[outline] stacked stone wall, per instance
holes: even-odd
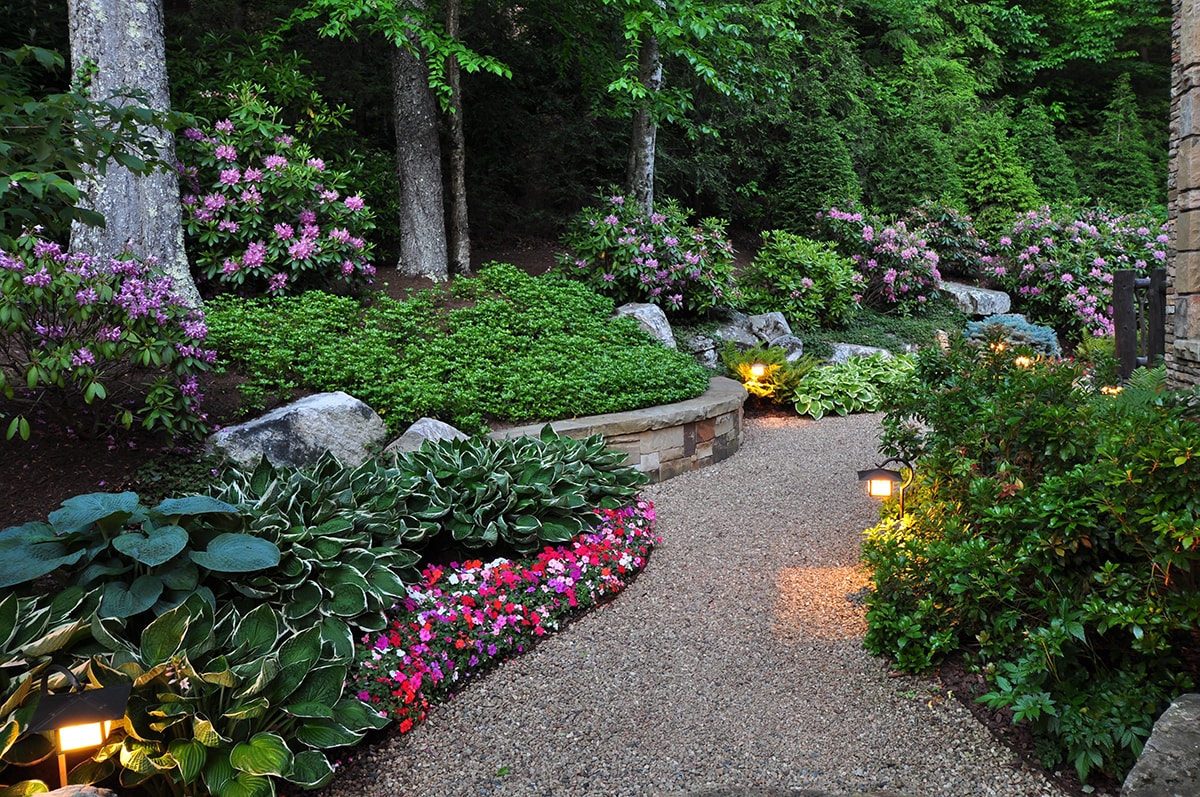
[[[1166,338],[1166,359],[1170,384],[1179,387],[1200,384],[1200,121],[1195,115],[1200,109],[1200,0],[1173,0],[1171,109],[1170,120],[1170,169],[1168,179],[1168,211],[1174,230],[1169,254]]]

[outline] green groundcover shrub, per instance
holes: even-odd
[[[908,515],[887,520],[868,532],[863,554],[874,575],[868,607],[867,649],[893,658],[899,668],[919,672],[958,652],[987,677],[991,690],[980,699],[1034,729],[1045,764],[1070,763],[1085,780],[1095,770],[1122,775],[1140,752],[1156,717],[1176,695],[1196,686],[1181,657],[1200,621],[1200,591],[1196,590],[1200,558],[1200,431],[1198,394],[1162,391],[1163,372],[1144,372],[1120,394],[1095,389],[1081,364],[1049,360],[1014,362],[1021,352],[1005,347],[956,341],[949,353],[924,351],[914,379],[902,384],[885,422],[884,450],[915,462],[916,482],[907,494]]]
[[[253,376],[242,391],[249,398],[300,386],[313,390],[344,390],[371,405],[394,431],[423,416],[435,416],[468,432],[481,430],[485,418],[519,422],[628,410],[692,398],[707,390],[708,373],[688,355],[659,345],[630,318],[612,318],[613,302],[574,280],[554,276],[530,277],[509,264],[489,264],[476,278],[455,280],[449,287],[425,291],[403,302],[379,295],[368,308],[352,299],[313,291],[300,296],[248,300],[225,296],[211,303],[208,317],[210,333],[238,369]],[[463,308],[446,310],[443,289]]]

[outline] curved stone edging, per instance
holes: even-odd
[[[743,406],[748,394],[740,383],[724,377],[712,377],[707,391],[699,397],[676,403],[637,410],[553,421],[549,425],[560,435],[578,439],[601,433],[609,446],[628,455],[628,461],[656,482],[726,459],[741,447]],[[500,439],[538,434],[545,424],[538,423],[491,432],[490,437]]]

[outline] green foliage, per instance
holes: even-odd
[[[972,218],[951,205],[928,199],[905,213],[906,224],[938,254],[938,269],[941,274],[976,279],[987,257],[988,243],[980,237]]]
[[[448,532],[453,541],[468,549],[491,548],[527,555],[544,547],[567,542],[597,520],[596,509],[614,509],[627,503],[647,480],[637,469],[622,464],[626,455],[607,448],[601,434],[578,440],[558,435],[547,424],[539,436],[497,440],[485,437],[427,442],[420,450],[396,456],[396,468],[407,475],[403,483],[413,491],[407,500],[419,506],[413,513],[423,522],[415,534]]]
[[[88,675],[100,685],[135,683],[123,724],[91,759],[73,772],[75,781],[94,783],[117,772],[123,789],[140,786],[154,793],[212,794],[216,797],[274,796],[278,780],[307,790],[329,783],[334,773],[325,751],[358,743],[369,730],[382,728],[387,722],[343,691],[354,649],[349,629],[339,623],[293,632],[269,604],[242,613],[229,605],[216,612],[196,595],[147,625],[136,642],[105,634],[107,652],[93,657],[88,664]]]
[[[1087,188],[1089,193],[1110,207],[1130,211],[1165,205],[1166,176],[1153,167],[1150,147],[1139,116],[1129,74],[1125,73],[1114,84],[1112,99],[1103,113],[1103,124],[1098,136],[1091,140]]]
[[[863,556],[873,570],[874,589],[868,604],[868,650],[892,656],[903,669],[919,671],[955,652],[965,652],[987,677],[993,689],[981,699],[994,708],[1008,708],[1042,740],[1040,749],[1047,765],[1073,764],[1082,778],[1097,770],[1120,776],[1140,751],[1155,717],[1176,694],[1194,687],[1179,661],[1200,616],[1195,582],[1197,566],[1196,504],[1200,431],[1195,422],[1196,395],[1163,392],[1161,372],[1138,378],[1143,387],[1114,397],[1089,391],[1080,364],[1043,359],[1017,368],[1011,350],[954,343],[949,353],[922,352],[915,378],[895,394],[895,407],[885,419],[884,450],[917,461],[917,482],[908,492],[909,515],[869,531]]]
[[[942,131],[917,117],[902,124],[887,125],[882,134],[883,141],[876,157],[866,164],[872,179],[864,183],[864,201],[884,213],[900,213],[929,199],[955,204],[961,202],[964,186],[955,157],[954,145]]]
[[[243,372],[256,375],[255,389],[280,392],[297,383],[314,390],[345,390],[373,406],[393,430],[431,414],[470,432],[481,428],[483,416],[512,421],[527,421],[611,412],[684,400],[707,390],[708,373],[688,355],[662,347],[628,318],[611,319],[612,303],[576,281],[555,277],[532,278],[509,265],[490,264],[474,279],[456,279],[451,286],[399,302],[380,296],[366,309],[351,299],[313,292],[296,297],[250,301],[225,297],[209,304],[209,322],[212,334]],[[446,290],[470,306],[445,309]]]
[[[1017,215],[1040,206],[1041,198],[1033,181],[1020,158],[1016,145],[1009,132],[1010,121],[1005,114],[997,112],[976,118],[969,128],[969,136],[961,148],[959,163],[967,204],[985,233],[989,235],[1001,229]]]
[[[248,532],[276,546],[282,554],[277,566],[244,578],[227,579],[217,596],[247,607],[264,603],[277,608],[288,627],[298,631],[327,623],[331,617],[361,631],[381,629],[386,622],[384,613],[404,592],[404,579],[413,579],[419,555],[408,546],[423,539],[422,506],[413,494],[421,480],[369,460],[353,470],[345,467],[328,452],[315,465],[305,468],[275,468],[264,457],[252,471],[229,467],[209,492],[218,500],[235,505],[248,520]]]
[[[827,357],[831,352],[831,344],[839,342],[885,349],[895,354],[905,353],[914,345],[922,348],[937,346],[950,331],[962,329],[970,317],[956,309],[949,301],[938,300],[932,303],[927,312],[913,316],[903,316],[862,308],[858,314],[853,325],[843,330],[813,330],[805,334],[805,351],[820,357]]]
[[[796,386],[792,398],[798,413],[818,420],[828,414],[844,415],[862,412],[874,412],[883,409],[885,390],[906,382],[914,368],[914,359],[909,355],[896,355],[890,358],[877,354],[869,357],[852,357],[845,362],[814,369],[804,376]]]
[[[808,356],[789,362],[787,351],[781,348],[773,348],[761,343],[741,351],[734,342],[728,341],[720,352],[720,359],[728,374],[742,383],[750,394],[781,404],[791,403],[798,385],[804,376],[818,366],[816,359]]]
[[[168,166],[153,156],[155,128],[173,129],[183,121],[181,115],[154,111],[143,104],[145,94],[127,89],[99,99],[89,96],[87,72],[79,74],[67,92],[42,95],[37,84],[45,80],[44,72],[56,72],[64,67],[62,56],[48,50],[28,45],[0,51],[0,174],[6,175],[0,183],[0,249],[9,249],[24,228],[41,227],[40,234],[64,242],[73,221],[99,226],[105,222],[99,214],[79,206],[80,192],[75,183],[93,168],[101,174],[114,162],[137,173],[147,173],[155,167]]]
[[[0,550],[9,564],[0,578],[0,588],[27,584],[58,570],[67,582],[85,589],[100,588],[97,618],[133,618],[153,609],[159,614],[203,588],[208,573],[230,574],[269,569],[279,562],[280,551],[272,542],[236,530],[236,508],[224,502],[201,496],[167,499],[152,508],[144,506],[135,492],[85,494],[70,498],[48,516],[48,523],[33,522],[0,531]]]
[[[349,175],[332,170],[303,143],[297,143],[278,120],[279,110],[260,99],[261,88],[243,84],[230,91],[234,98],[227,102],[229,116],[216,123],[210,132],[188,127],[178,142],[182,171],[191,192],[183,197],[184,224],[196,266],[211,286],[251,294],[303,291],[307,289],[341,287],[360,291],[376,272],[371,260],[373,247],[363,238],[375,228],[372,214],[358,194],[344,195]]]
[[[1024,103],[1019,113],[1013,121],[1012,135],[1019,155],[1042,197],[1051,204],[1074,202],[1081,197],[1076,175],[1076,170],[1060,139],[1049,113],[1044,104],[1032,97]]]
[[[1085,336],[1075,350],[1075,356],[1089,371],[1095,384],[1103,386],[1116,386],[1119,381],[1119,362],[1115,353],[1115,338],[1111,335],[1102,336]]]
[[[698,227],[689,225],[690,212],[671,199],[660,203],[648,218],[636,203],[615,192],[576,216],[562,240],[568,251],[558,257],[564,272],[584,281],[596,291],[613,297],[618,304],[634,301],[656,303],[666,314],[703,314],[735,297],[732,278],[733,246],[724,233],[725,222],[717,219],[703,219]]]
[[[996,345],[1002,343],[1007,346],[1030,351],[1041,356],[1058,357],[1061,353],[1057,334],[1053,328],[1029,323],[1023,316],[1007,314],[989,316],[983,320],[967,322],[964,332],[965,339],[979,344]]]
[[[153,261],[143,261],[128,253],[105,260],[82,253],[67,254],[58,245],[30,235],[21,235],[10,252],[0,248],[0,402],[0,418],[7,419],[6,439],[30,437],[29,415],[35,408],[53,410],[66,426],[91,434],[117,425],[128,429],[136,420],[146,429],[161,429],[172,435],[202,436],[207,432],[199,407],[198,375],[210,369],[216,353],[202,348],[207,331],[201,311],[183,305]]]
[[[820,326],[842,327],[848,324],[858,309],[855,299],[859,286],[855,278],[856,272],[849,258],[838,255],[832,243],[815,241],[784,231],[777,230],[762,232],[763,245],[757,252],[750,266],[738,276],[737,284],[742,295],[742,306],[752,312],[781,311],[794,329],[805,329]]]

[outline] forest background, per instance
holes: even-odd
[[[700,214],[726,217],[734,230],[807,229],[818,210],[854,199],[885,213],[900,213],[929,197],[957,207],[982,220],[1046,203],[1098,204],[1117,211],[1165,207],[1170,54],[1170,3],[1166,0],[1011,0],[979,3],[960,0],[851,0],[841,3],[729,3],[592,0],[588,2],[475,0],[374,4],[352,0],[315,0],[306,6],[275,0],[166,0],[164,9],[172,106],[214,121],[227,114],[232,86],[252,83],[321,156],[345,171],[376,214],[375,261],[384,268],[399,256],[401,199],[396,163],[410,139],[397,133],[397,40],[421,55],[438,107],[441,143],[435,153],[448,167],[460,139],[472,238],[490,241],[557,237],[567,219],[603,187],[628,181],[638,112],[648,112],[658,129],[651,183],[657,196],[677,199]],[[66,3],[52,0],[5,0],[0,49],[28,44],[69,53]],[[662,86],[651,92],[638,64],[648,38],[660,46]],[[34,93],[64,89],[70,74],[36,72]]]

